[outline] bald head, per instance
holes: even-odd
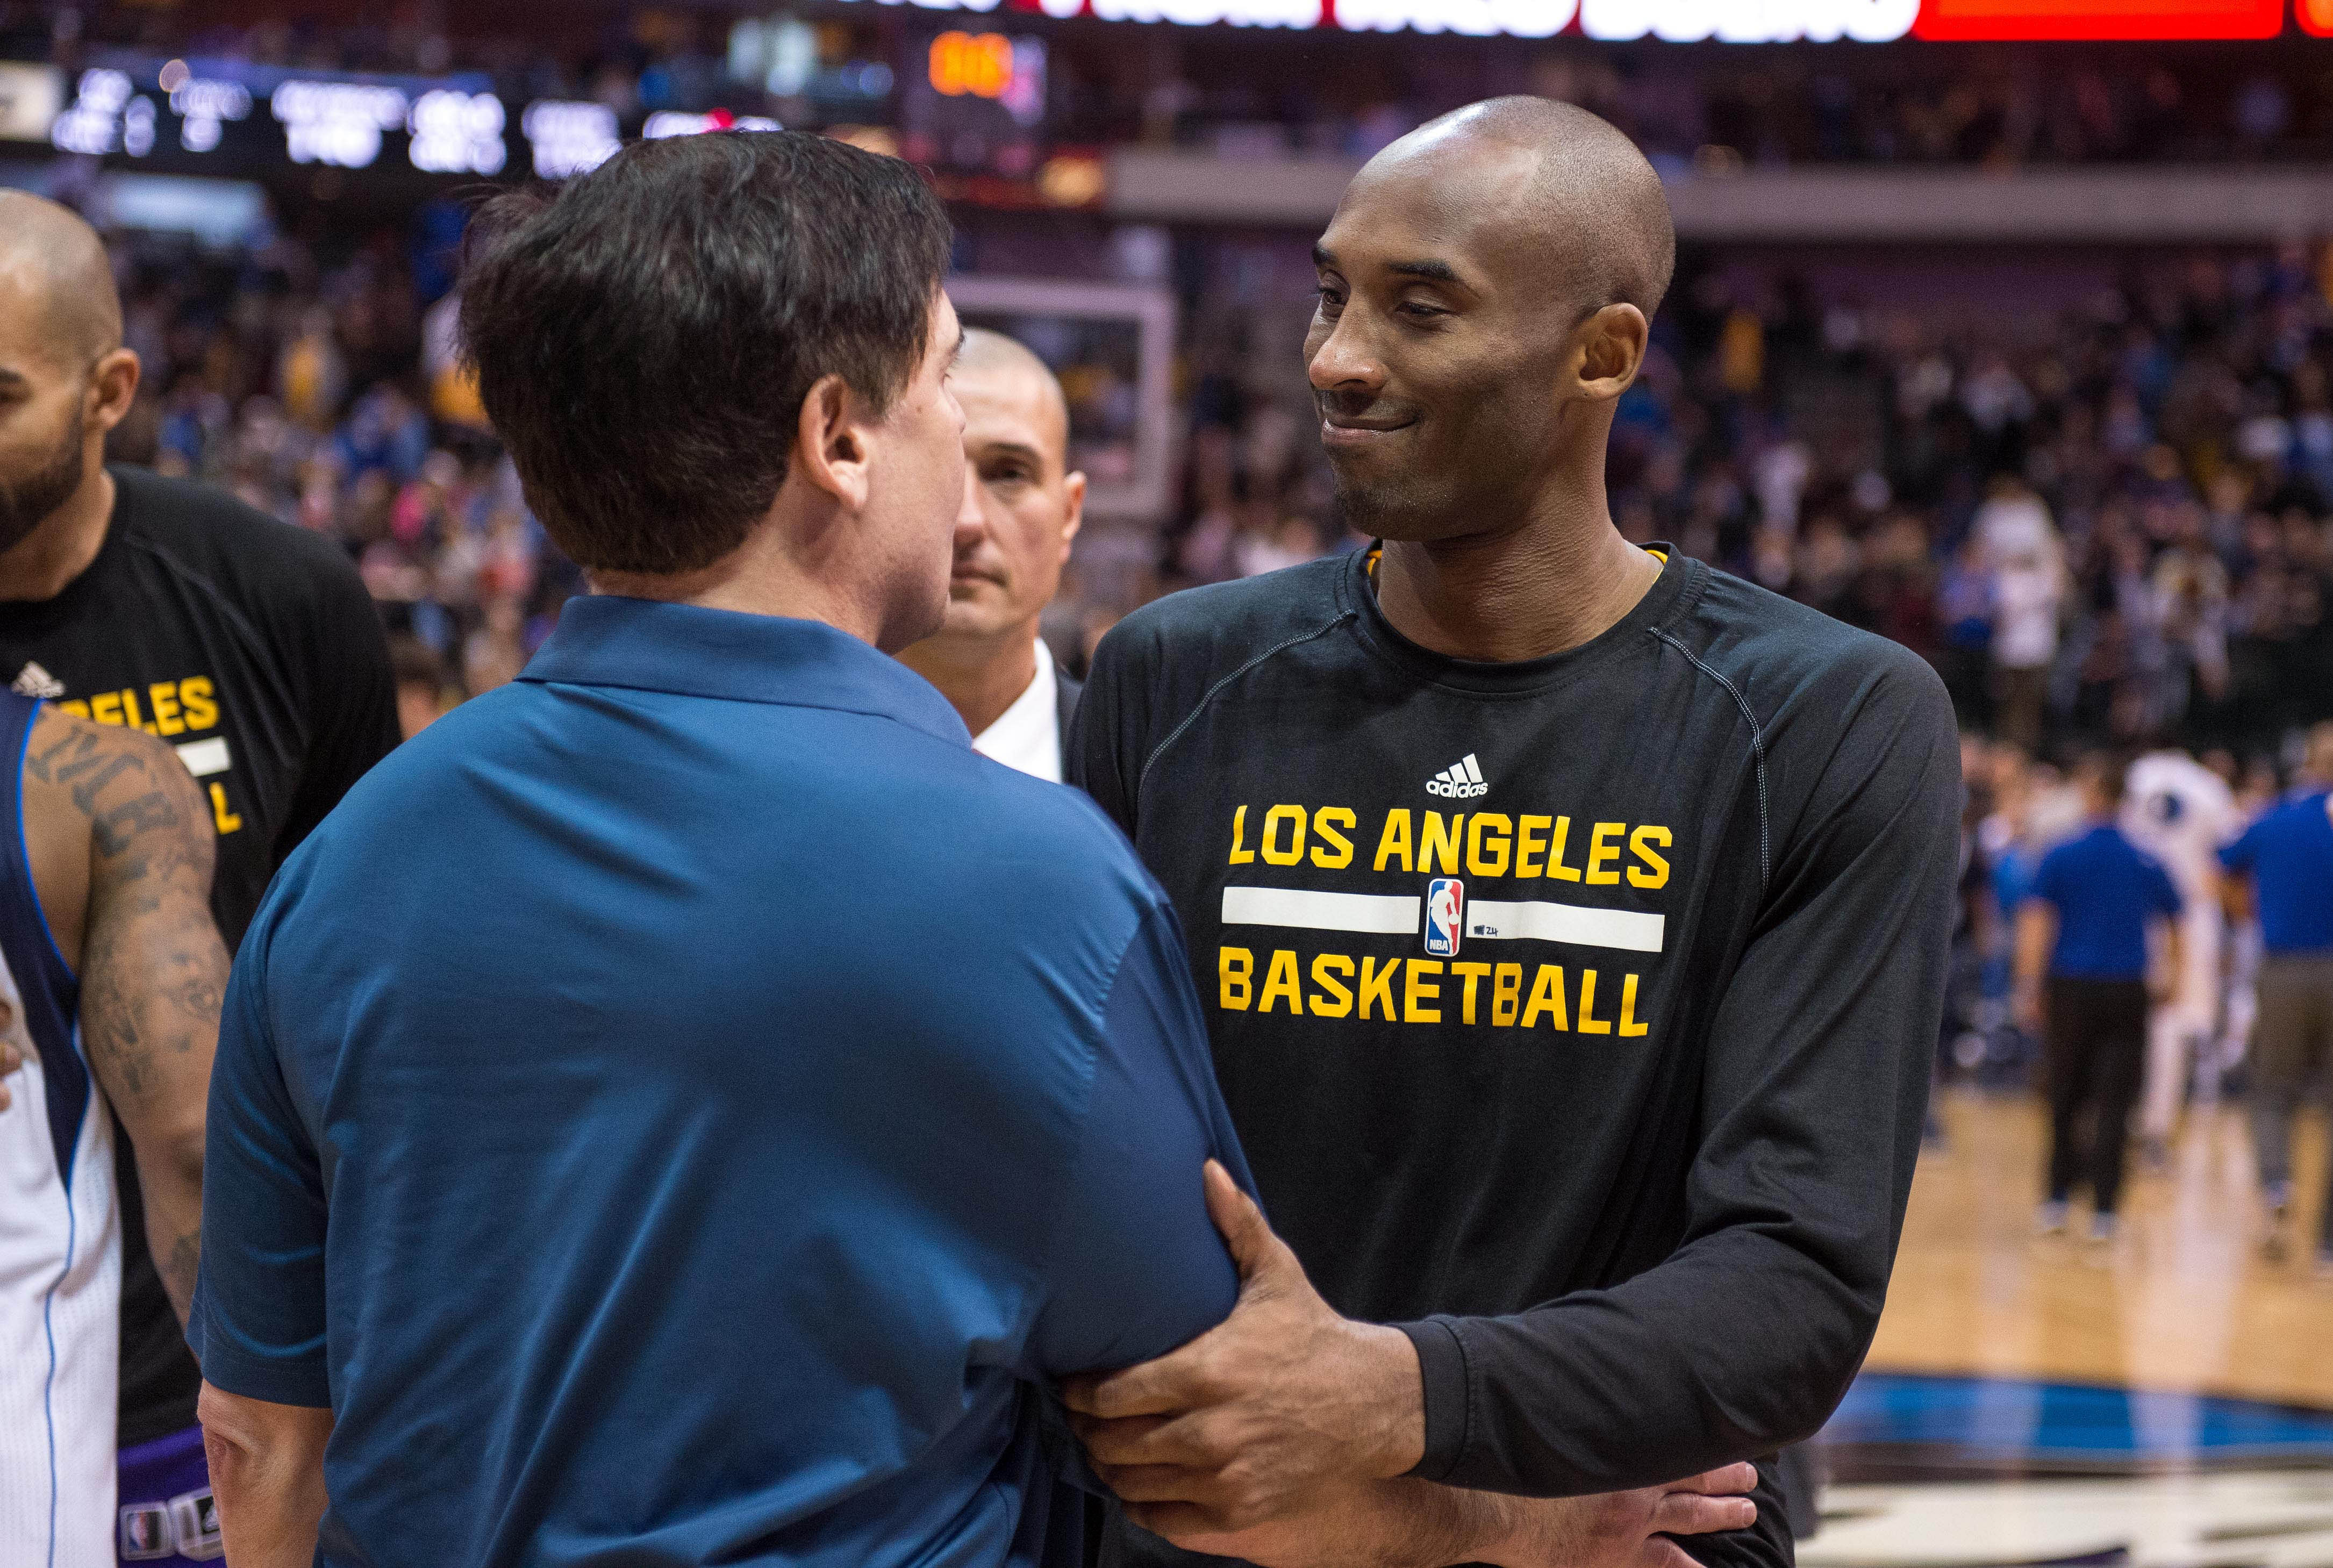
[[[1025,396],[1048,443],[1048,455],[1056,470],[1066,462],[1068,416],[1065,395],[1054,372],[1039,356],[1014,339],[986,328],[966,327],[954,373],[960,398],[968,390],[991,393],[1017,402]]]
[[[1606,120],[1572,104],[1536,97],[1512,96],[1485,101],[1442,116],[1388,146],[1368,163],[1353,185],[1358,193],[1370,181],[1406,178],[1443,178],[1455,165],[1476,178],[1498,178],[1496,165],[1505,165],[1503,211],[1508,220],[1536,239],[1535,253],[1560,270],[1566,293],[1584,311],[1626,302],[1651,317],[1668,286],[1675,266],[1675,234],[1660,178],[1633,141]]]
[[[1322,418],[1322,434],[1347,520],[1386,539],[1421,544],[1483,532],[1485,522],[1554,518],[1581,495],[1601,505],[1604,453],[1617,405],[1644,363],[1651,316],[1668,284],[1674,260],[1674,231],[1657,177],[1629,140],[1595,115],[1551,101],[1506,97],[1437,119],[1388,147],[1356,175],[1313,252],[1320,293],[1306,342],[1307,370]],[[1591,511],[1584,526],[1611,527]]]
[[[82,369],[120,344],[123,322],[110,265],[101,238],[86,222],[65,207],[26,193],[0,189],[0,298],[35,322],[38,345],[72,368]]]

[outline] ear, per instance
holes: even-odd
[[[1061,559],[1065,563],[1069,558],[1072,543],[1082,525],[1082,509],[1088,488],[1087,476],[1080,471],[1072,471],[1065,476],[1063,486],[1066,512],[1065,523],[1061,536]]]
[[[871,493],[871,450],[860,400],[840,374],[829,374],[816,380],[805,397],[799,418],[791,467],[816,488],[852,512],[863,509]]]
[[[131,350],[120,347],[102,356],[92,369],[90,392],[91,403],[85,413],[86,422],[101,435],[116,428],[130,410],[140,379],[141,366],[139,356]]]
[[[1641,368],[1648,344],[1649,326],[1642,312],[1634,304],[1620,303],[1601,307],[1586,320],[1579,330],[1580,394],[1594,401],[1616,400],[1633,381]]]

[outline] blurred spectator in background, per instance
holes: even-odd
[[[2149,928],[2160,922],[2173,972],[2177,969],[2179,896],[2161,865],[2134,846],[2118,827],[2126,765],[2110,753],[2085,755],[2075,773],[2085,807],[2085,831],[2045,854],[2017,919],[2017,1012],[2027,1029],[2048,1034],[2043,1073],[2051,1124],[2040,1229],[2045,1236],[2064,1231],[2075,1186],[2088,1187],[2094,1203],[2088,1236],[2094,1244],[2112,1241],[2125,1172],[2129,1117],[2139,1095],[2147,1024]]]
[[[2167,1166],[2169,1145],[2201,1047],[2216,1031],[2220,1014],[2223,920],[2217,883],[2217,852],[2242,826],[2232,791],[2213,771],[2180,751],[2164,749],[2148,752],[2133,764],[2127,776],[2121,826],[2127,837],[2166,868],[2182,899],[2180,959],[2168,1000],[2150,1017],[2140,1125],[2146,1164],[2155,1170]]]
[[[2271,1261],[2280,1261],[2289,1246],[2292,1191],[2291,1125],[2301,1099],[2333,1063],[2333,722],[2311,730],[2297,790],[2259,817],[2220,857],[2233,880],[2232,894],[2240,910],[2256,908],[2265,951],[2259,969],[2257,1070],[2251,1108],[2254,1144],[2270,1224],[2263,1248]],[[2333,1176],[2329,1176],[2315,1257],[2319,1273],[2333,1276]]]

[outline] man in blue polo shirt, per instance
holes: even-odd
[[[2127,1158],[2129,1120],[2142,1084],[2149,997],[2148,931],[2159,928],[2167,959],[2156,973],[2176,975],[2180,898],[2163,866],[2136,848],[2117,825],[2127,770],[2120,758],[2096,752],[2081,759],[2074,772],[2087,816],[2083,831],[2045,854],[2018,918],[2015,1000],[2021,1023],[2045,1036],[2044,1067],[2051,1130],[2040,1228],[2047,1235],[2064,1230],[2074,1187],[2086,1181],[2094,1202],[2088,1237],[2098,1244],[2112,1240]]]
[[[1159,1354],[1222,1319],[1237,1284],[1202,1194],[1210,1156],[1243,1182],[1171,908],[1096,807],[980,757],[941,695],[885,655],[936,627],[946,601],[963,419],[945,380],[960,332],[942,292],[947,223],[912,168],[820,137],[715,135],[636,145],[552,197],[502,197],[466,282],[466,321],[485,399],[550,533],[593,577],[521,680],[465,707],[388,758],[283,867],[241,949],[211,1096],[204,1256],[195,1323],[212,1472],[235,1568],[320,1564],[1072,1563],[1083,1510],[1058,1492],[1045,1388],[1057,1377]]]
[[[2247,883],[2261,924],[2263,951],[2258,985],[2259,1004],[2251,1115],[2260,1176],[2271,1219],[2264,1247],[2271,1261],[2282,1261],[2291,1206],[2291,1124],[2299,1101],[2333,1052],[2333,723],[2321,723],[2312,729],[2296,790],[2263,814],[2221,852],[2239,919]],[[2320,1274],[2333,1276],[2333,1171],[2328,1171],[2328,1195],[2320,1222],[2315,1265]]]

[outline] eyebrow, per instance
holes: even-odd
[[[997,441],[980,444],[978,455],[983,459],[997,457],[1016,457],[1024,459],[1042,471],[1046,466],[1044,455],[1036,448],[1024,443],[1014,441]]]
[[[1385,270],[1396,275],[1451,284],[1463,287],[1468,286],[1449,264],[1434,258],[1388,263]],[[1330,268],[1339,265],[1336,255],[1324,245],[1316,242],[1312,247],[1312,259],[1316,267]]]
[[[1387,264],[1387,270],[1398,275],[1410,276],[1434,281],[1455,284],[1462,282],[1455,270],[1447,264],[1437,260],[1427,259]]]

